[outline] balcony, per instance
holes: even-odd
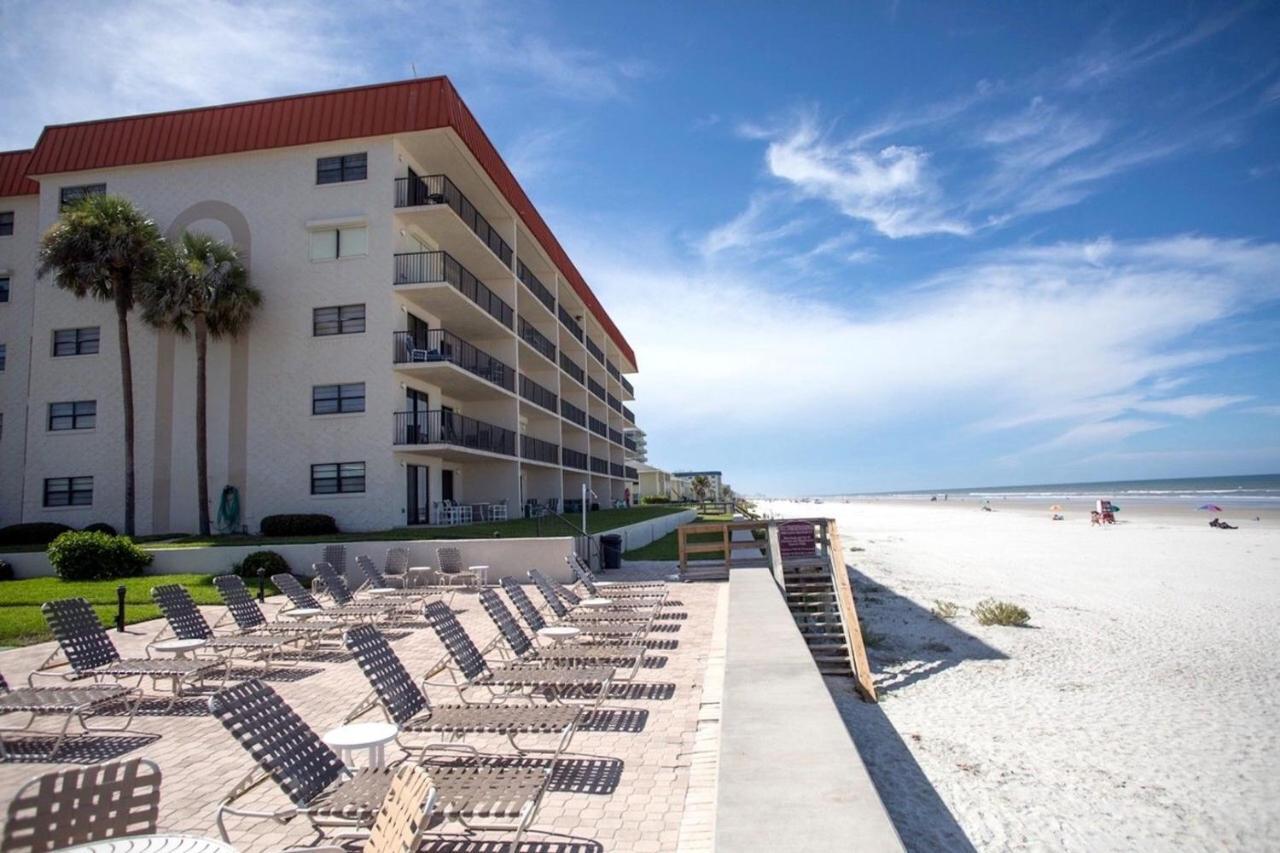
[[[628,466],[624,466],[624,475],[626,479],[634,481],[638,480],[638,470],[634,467]]]
[[[635,451],[637,446],[635,440],[629,435],[624,435],[622,443],[626,450],[631,451]]]
[[[526,321],[523,317],[519,317],[518,332],[520,338],[549,360],[554,363],[556,359],[556,346],[534,326]]]
[[[579,383],[585,385],[586,380],[585,371],[562,351],[559,357],[559,362],[562,369]]]
[[[560,448],[557,444],[526,435],[520,435],[520,455],[522,459],[554,465],[559,464],[560,456]]]
[[[621,432],[610,427],[608,430],[608,436],[609,440],[617,444],[622,444],[623,436]]]
[[[451,395],[461,400],[490,399],[503,396],[496,389],[515,392],[515,372],[511,367],[449,331],[440,328],[423,332],[393,332],[393,362],[399,369],[432,382]]]
[[[588,454],[566,448],[561,448],[561,458],[563,466],[583,470],[588,470]]]
[[[610,463],[610,475],[617,478],[622,478],[624,475],[624,466],[620,463]]]
[[[517,261],[518,270],[517,277],[549,311],[554,312],[555,308],[555,299],[549,290],[526,266],[522,261]]]
[[[623,388],[625,394],[628,399],[634,399],[634,389],[632,383],[624,376],[620,376],[620,382]]]
[[[607,405],[616,412],[621,413],[622,409],[621,401],[611,393],[607,393]]]
[[[492,225],[476,209],[446,175],[432,175],[400,178],[395,179],[395,208],[409,208],[433,206],[445,206],[452,210],[467,228],[510,270],[513,256],[511,248]]]
[[[562,416],[566,419],[580,426],[585,427],[587,423],[587,416],[586,412],[572,404],[562,398],[560,402],[560,408]]]
[[[491,332],[489,325],[475,322],[470,316],[473,307],[477,306],[491,318],[511,330],[514,324],[514,312],[511,306],[495,294],[454,258],[442,251],[400,253],[395,255],[395,285],[398,290],[436,315],[471,327],[460,330],[466,332]]]
[[[516,457],[516,433],[512,430],[477,420],[452,412],[432,410],[428,411],[406,411],[394,413],[394,425],[393,444],[398,447],[419,450],[428,450],[446,459],[467,459],[479,454],[495,454]]]
[[[588,427],[590,431],[602,437],[607,437],[607,425],[602,421],[594,417],[588,417]]]
[[[612,361],[606,360],[605,363],[606,370],[608,374],[617,380],[621,380],[621,374],[618,368]]]
[[[585,347],[599,363],[604,364],[604,354],[601,348],[588,336],[584,336]]]
[[[563,305],[557,305],[557,313],[560,321],[575,339],[582,341],[584,337],[584,333],[581,326],[565,308]]]
[[[602,402],[606,400],[606,392],[603,386],[593,379],[589,378],[587,380],[587,385],[592,394],[602,401]]]
[[[557,411],[558,395],[522,374],[519,377],[519,392],[521,397],[554,413]]]
[[[622,413],[625,419],[630,423],[634,425],[635,421],[634,413],[628,407],[624,406],[622,408]]]
[[[605,475],[609,475],[609,461],[592,456],[590,459],[590,470],[594,473]]]

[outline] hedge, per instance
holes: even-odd
[[[248,554],[244,559],[233,566],[234,573],[246,579],[256,579],[258,575],[258,569],[266,569],[265,574],[268,579],[274,574],[290,573],[291,569],[284,557],[275,551],[267,550],[260,550]]]
[[[57,574],[64,580],[102,580],[142,575],[145,569],[152,561],[152,556],[134,543],[128,536],[112,536],[99,532],[72,532],[64,532],[52,541],[47,550],[48,557]]]
[[[323,514],[283,514],[264,517],[260,524],[261,534],[265,536],[300,536],[334,534],[339,532],[335,519],[331,516]]]
[[[52,522],[30,522],[11,525],[0,529],[0,545],[6,546],[13,545],[47,545],[62,533],[75,530],[68,525]]]

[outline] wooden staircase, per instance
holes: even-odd
[[[787,604],[820,672],[826,675],[849,675],[853,673],[836,591],[827,567],[817,565],[784,569],[785,596]]]

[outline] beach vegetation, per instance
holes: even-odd
[[[973,609],[973,613],[981,625],[988,626],[993,625],[1019,627],[1025,627],[1030,622],[1030,615],[1027,610],[1013,603],[991,599],[985,599],[977,604]]]
[[[947,600],[935,600],[934,605],[930,612],[937,618],[946,621],[951,621],[960,613],[960,606],[955,602]]]
[[[48,559],[58,576],[65,580],[100,580],[139,576],[153,560],[153,556],[144,550],[126,536],[116,536],[94,531],[70,531],[60,535],[51,542],[47,550]]]

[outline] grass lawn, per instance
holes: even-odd
[[[91,603],[105,625],[114,626],[117,605],[116,588],[121,585],[126,587],[126,623],[131,624],[160,617],[160,611],[152,602],[149,590],[154,586],[175,582],[186,587],[197,604],[220,604],[221,600],[212,582],[213,575],[195,574],[173,574],[169,575],[153,575],[106,581],[64,581],[56,577],[45,577],[0,582],[0,646],[26,645],[51,639],[40,610],[44,602],[60,598],[83,597]],[[274,594],[277,590],[267,581],[267,594]],[[251,589],[256,590],[256,582],[249,581]]]
[[[648,545],[625,552],[622,557],[626,560],[653,560],[674,561],[679,560],[677,532],[674,531]],[[723,537],[720,533],[690,534],[688,542],[721,542]],[[733,520],[733,516],[729,514],[705,514],[698,517],[694,523],[709,522],[725,522]],[[724,559],[723,551],[696,554],[697,559]]]

